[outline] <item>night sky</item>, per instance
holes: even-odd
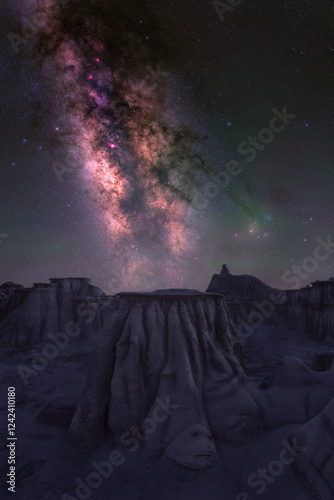
[[[207,1],[99,0],[9,0],[2,2],[0,57],[1,63],[1,111],[0,282],[13,281],[27,286],[54,277],[89,277],[109,294],[122,290],[150,290],[169,287],[206,289],[213,273],[218,273],[225,262],[233,274],[253,274],[275,287],[290,288],[281,276],[307,260],[309,270],[300,285],[334,276],[334,253],[312,266],[318,238],[334,240],[333,213],[334,205],[333,130],[333,5],[331,1],[236,1],[228,3]]]

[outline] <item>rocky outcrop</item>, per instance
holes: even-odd
[[[274,289],[253,276],[247,275],[232,275],[225,264],[223,266],[220,275],[214,275],[206,291],[224,295],[232,315],[239,329],[240,333],[250,331],[263,324],[270,324],[275,325],[283,323],[290,329],[302,332],[309,332],[328,345],[334,345],[334,279],[332,278],[327,281],[317,281],[301,289],[284,291]]]
[[[287,306],[282,305],[285,300],[276,301],[277,291],[254,276],[248,275],[232,275],[226,265],[223,265],[220,275],[214,275],[207,289],[207,292],[219,293],[223,295],[227,302],[228,306],[237,325],[249,325],[250,327],[259,326],[264,323],[270,323],[275,324],[283,322],[282,314]]]
[[[239,344],[234,323],[221,295],[185,292],[177,294],[167,290],[163,292],[148,294],[118,294],[119,307],[101,333],[93,352],[84,390],[70,428],[70,435],[76,442],[94,444],[110,436],[120,445],[126,446],[131,444],[129,430],[139,427],[143,436],[143,446],[151,458],[163,456],[186,469],[196,470],[210,466],[215,462],[217,454],[216,445],[220,439],[234,446],[240,446],[253,438],[261,430],[262,424],[257,405],[249,392],[248,381],[237,356]]]
[[[310,285],[299,290],[291,290],[287,292],[289,298],[286,312],[284,319],[287,326],[298,331],[305,331],[311,333],[319,339],[324,341],[328,345],[334,345],[334,279],[326,281],[318,281],[314,282]]]
[[[32,289],[16,289],[12,295],[9,305],[10,312],[0,323],[0,345],[13,347],[29,345],[49,340],[49,333],[54,335],[60,332],[66,332],[75,328],[80,328],[80,336],[94,335],[102,328],[104,319],[112,313],[114,305],[113,299],[105,295],[103,291],[93,285],[89,279],[83,278],[66,278],[62,279],[52,279],[50,284],[35,283]]]
[[[226,265],[224,263],[220,275],[215,274],[212,278],[206,292],[219,293],[223,295],[228,299],[233,298],[238,298],[252,300],[264,300],[269,298],[270,294],[273,289],[271,287],[252,275],[232,275]]]
[[[334,397],[334,368],[317,372],[313,371],[297,358],[293,357],[285,357],[275,370],[265,390],[261,391],[255,389],[252,393],[261,411],[264,424],[267,429],[274,429],[292,423],[305,423],[319,414],[322,410]]]

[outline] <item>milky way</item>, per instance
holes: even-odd
[[[2,280],[29,284],[56,276],[89,276],[106,291],[185,287],[205,290],[213,274],[226,262],[234,274],[253,273],[273,286],[285,287],[284,274],[313,256],[318,237],[328,239],[333,220],[332,115],[332,76],[329,70],[333,51],[330,1],[315,4],[299,0],[282,3],[269,0],[242,3],[221,20],[211,2],[135,0],[3,0],[2,43],[0,47],[0,74],[3,95],[0,140],[2,144],[0,214],[0,234],[9,235],[0,239]],[[286,108],[294,117],[282,132],[267,140],[274,108],[280,114]],[[332,259],[327,258],[314,273],[306,275],[303,284],[332,276]],[[251,162],[242,149],[262,137],[266,140],[254,146]]]
[[[184,259],[196,251],[197,239],[196,230],[189,224],[188,209],[192,194],[192,179],[198,170],[203,170],[203,162],[199,153],[200,138],[183,124],[173,106],[174,97],[168,69],[159,60],[154,60],[141,38],[118,23],[102,21],[101,16],[94,15],[94,9],[77,8],[75,15],[67,16],[66,9],[51,1],[29,2],[29,16],[39,20],[39,28],[29,49],[44,80],[43,109],[54,110],[47,115],[48,122],[54,123],[54,135],[49,139],[55,151],[65,151],[70,159],[65,166],[60,161],[53,164],[53,168],[61,179],[71,169],[75,168],[81,189],[94,203],[95,208],[108,233],[115,267],[114,275],[118,276],[118,286],[148,285],[157,271],[166,281],[178,277]]]

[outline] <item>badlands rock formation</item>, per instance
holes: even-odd
[[[62,332],[71,334],[75,328],[80,328],[80,335],[87,335],[99,331],[103,324],[103,310],[114,306],[101,289],[92,285],[90,278],[65,278],[63,279],[51,279],[49,284],[36,283],[32,288],[16,288],[9,299],[6,317],[0,323],[0,345],[15,347],[29,345],[48,340],[48,334]]]
[[[122,293],[109,297],[85,278],[54,279],[48,284],[37,283],[29,289],[6,283],[3,287],[3,317],[0,321],[0,361],[4,393],[11,385],[16,387],[16,409],[20,448],[17,470],[17,495],[19,499],[68,500],[78,499],[149,500],[255,500],[330,500],[334,499],[333,461],[334,439],[334,352],[329,345],[334,337],[332,318],[334,301],[333,280],[315,283],[300,290],[276,291],[250,275],[234,276],[224,266],[222,273],[212,279],[207,292],[191,290],[161,290],[150,293]],[[0,450],[0,498],[10,498],[6,489],[7,449]],[[53,337],[64,343],[49,357],[47,348]],[[63,342],[72,327],[79,333],[73,342]],[[6,436],[7,427],[2,427],[0,435]]]
[[[81,443],[104,440],[109,433],[119,443],[124,445],[126,440],[119,437],[129,429],[147,421],[152,425],[157,405],[170,400],[176,408],[163,425],[158,426],[154,435],[144,429],[145,444],[157,457],[165,452],[169,443],[178,441],[178,435],[183,443],[179,445],[178,463],[191,469],[199,469],[198,456],[204,464],[204,455],[211,462],[211,452],[216,456],[214,439],[220,439],[235,446],[241,446],[254,437],[262,428],[259,409],[250,393],[248,380],[238,359],[240,348],[233,321],[224,301],[220,295],[182,292],[177,295],[167,290],[162,293],[142,294],[119,294],[117,311],[102,331],[92,355],[85,388],[70,429],[71,436]],[[202,437],[198,440],[198,431]]]
[[[241,335],[247,335],[247,331],[264,324],[285,324],[289,329],[309,332],[324,341],[326,345],[334,345],[334,278],[324,281],[317,281],[301,289],[293,290],[275,290],[258,279],[249,275],[232,275],[225,264],[223,266],[220,275],[214,275],[207,289],[208,292],[219,293],[223,294]]]

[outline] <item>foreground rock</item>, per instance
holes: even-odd
[[[80,444],[87,443],[92,445],[111,437],[120,445],[130,446],[134,445],[130,430],[137,427],[146,452],[151,459],[164,456],[176,466],[195,471],[210,468],[218,457],[215,443],[221,440],[233,446],[241,446],[256,436],[263,426],[258,407],[250,393],[246,376],[238,359],[239,345],[234,324],[224,301],[220,295],[183,292],[177,295],[167,290],[159,293],[145,294],[119,294],[119,308],[101,333],[91,359],[84,390],[70,428],[70,437]]]

